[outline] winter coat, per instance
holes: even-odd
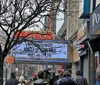
[[[87,80],[86,78],[81,76],[77,76],[76,81],[77,85],[88,85]]]
[[[34,84],[32,85],[47,85],[48,83],[43,79],[38,79],[32,83]]]
[[[18,85],[26,85],[23,83],[21,84],[20,82]]]
[[[77,85],[74,79],[75,78],[73,78],[70,76],[66,76],[66,77],[59,79],[56,84],[59,85]]]
[[[12,79],[7,80],[5,84],[6,85],[15,85],[19,84],[19,81],[16,79],[14,79],[10,78]]]

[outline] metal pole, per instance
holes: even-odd
[[[10,69],[9,70],[9,79],[11,77],[10,73],[11,75],[11,64],[9,64]]]
[[[3,65],[4,61],[3,58],[1,44],[0,47],[0,85],[3,85]]]
[[[22,77],[24,75],[24,71],[23,64],[22,65]]]
[[[9,66],[10,70],[9,68],[9,79],[11,76],[12,68],[12,64],[10,62]],[[9,56],[12,57],[13,55],[13,50],[12,48]]]
[[[96,81],[96,69],[95,71],[96,67],[96,60],[94,54],[88,41],[87,41],[89,48],[88,52],[89,64],[89,85],[95,85]]]
[[[7,68],[6,70],[5,81],[7,81]]]

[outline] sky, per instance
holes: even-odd
[[[56,31],[56,35],[57,33],[60,29],[62,26],[64,22],[64,12],[57,12],[56,19],[56,29],[55,27]],[[33,26],[25,30],[30,30],[39,31],[45,28],[44,27],[39,21],[38,23],[37,23]],[[63,5],[61,3],[60,9],[63,9]],[[44,24],[44,20],[46,19],[42,18],[41,19],[41,20]],[[35,19],[38,20],[38,18]]]

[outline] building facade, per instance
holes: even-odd
[[[68,61],[69,59],[72,63],[71,67],[72,71],[72,76],[75,77],[76,75],[75,74],[77,69],[79,69],[79,57],[77,47],[77,35],[79,27],[79,11],[78,13],[79,5],[79,0],[68,0],[64,2],[66,2],[66,3],[64,7],[65,7],[64,19],[64,23],[58,33],[57,36],[58,40],[60,38],[66,40],[67,40],[68,48]]]

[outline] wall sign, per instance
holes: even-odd
[[[91,34],[95,33],[99,28],[100,30],[100,4],[92,13],[90,16],[90,24],[89,33]]]
[[[78,32],[77,39],[79,40],[85,36],[86,36],[87,23],[83,23],[85,24],[80,28]]]
[[[19,36],[21,37],[25,37],[26,36],[28,38],[33,38],[37,40],[53,40],[54,38],[54,34],[51,32],[45,32],[47,33],[43,32],[40,32],[36,31],[38,32],[26,31],[22,31]],[[16,33],[15,38],[18,36],[18,33]]]

